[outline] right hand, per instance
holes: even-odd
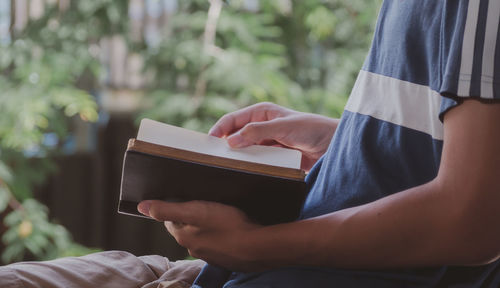
[[[259,145],[267,145],[280,146],[300,150],[302,154],[301,170],[309,171],[314,164],[326,151],[332,138],[338,123],[338,120],[314,114],[299,112],[266,102],[253,105],[225,115],[211,128],[209,134],[218,137],[226,137],[229,145],[235,148],[240,148],[256,144]]]

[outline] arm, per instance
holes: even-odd
[[[500,104],[487,105],[474,101],[466,101],[446,114],[444,124],[445,134],[443,154],[438,176],[428,183],[390,196],[368,204],[297,222],[265,227],[261,227],[251,223],[236,209],[219,204],[196,201],[191,203],[175,204],[158,201],[144,203],[138,208],[157,219],[164,220],[169,232],[194,255],[213,263],[237,270],[258,270],[282,266],[297,265],[325,266],[351,268],[372,268],[428,266],[448,264],[463,265],[473,265],[487,263],[500,257],[500,210],[497,205],[500,201],[500,152]],[[187,223],[181,227],[169,221]]]
[[[298,262],[302,263],[346,267],[366,267],[373,268],[415,266],[427,266],[448,264],[465,265],[485,264],[500,257],[500,182],[500,105],[487,105],[474,101],[467,101],[446,114],[444,125],[445,133],[443,156],[438,176],[431,182],[393,195],[365,205],[348,209],[306,221],[284,225],[280,227],[265,227],[255,236],[263,245],[259,245],[256,255],[264,255],[272,250],[286,258],[286,248],[296,247]],[[272,243],[271,239],[277,235],[287,243],[281,245]],[[302,238],[292,237],[294,231],[301,231]],[[279,265],[284,265],[291,260],[290,257]]]

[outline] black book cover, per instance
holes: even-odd
[[[120,199],[118,211],[121,213],[142,216],[137,210],[137,204],[143,200],[183,201],[198,200],[213,201],[234,206],[245,212],[250,219],[260,224],[267,225],[293,221],[298,217],[307,193],[304,179],[293,177],[283,177],[224,167],[166,156],[128,149],[124,158]]]

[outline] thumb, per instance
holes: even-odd
[[[241,129],[227,138],[228,143],[231,147],[236,148],[240,148],[260,143],[265,140],[273,140],[278,142],[284,137],[287,126],[285,121],[279,118],[268,121],[258,122],[253,122],[246,125]]]
[[[139,212],[154,219],[158,221],[167,221],[183,223],[196,225],[199,221],[195,211],[199,210],[199,205],[197,205],[196,201],[186,202],[169,202],[157,200],[146,200],[139,203],[138,208]]]

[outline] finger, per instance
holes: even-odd
[[[262,122],[253,122],[246,125],[241,129],[237,132],[233,134],[227,139],[228,143],[231,147],[238,148],[269,142],[275,144],[277,143],[286,144],[281,142],[287,133],[290,128],[290,126],[287,120],[282,118],[278,118],[273,120]]]
[[[137,207],[138,212],[139,212],[144,215],[149,217],[149,211],[151,202],[149,201],[143,201],[139,203]]]
[[[268,146],[281,147],[287,147],[283,145],[275,140],[267,139],[262,141],[256,144],[259,145]]]
[[[225,115],[219,119],[216,123],[209,131],[209,135],[221,138],[229,135],[238,129],[235,122],[236,122],[236,117],[240,118],[244,117],[250,119],[248,118],[250,117],[243,114],[238,115],[236,114],[242,111],[237,111]]]
[[[193,201],[180,203],[177,202],[175,203],[157,200],[148,200],[142,201],[139,205],[139,211],[145,215],[149,216],[158,221],[169,221],[191,225],[198,225],[201,221],[200,216],[204,214],[199,212],[204,209],[197,201]]]
[[[166,227],[170,234],[177,234],[182,230],[188,232],[193,233],[199,229],[195,226],[190,225],[183,223],[168,221],[164,221],[164,226]]]
[[[215,125],[210,129],[209,134],[210,135],[218,137],[222,137],[230,135],[243,127],[247,124],[251,122],[257,122],[269,120],[273,119],[279,115],[284,112],[284,108],[270,103],[258,103],[239,110],[225,115],[219,119]]]

